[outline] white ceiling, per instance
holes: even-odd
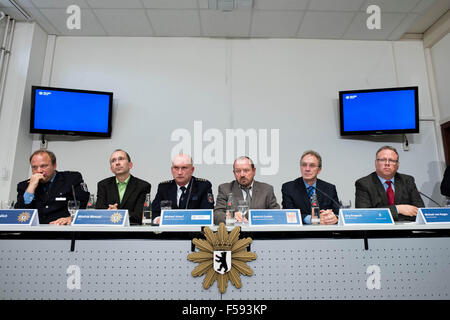
[[[406,33],[423,33],[444,14],[450,9],[450,0],[243,0],[232,12],[208,8],[218,0],[14,0],[22,8],[49,34],[69,36],[130,36],[187,37],[302,38],[375,40],[398,40]],[[374,4],[381,8],[381,30],[369,30],[365,24],[369,15],[366,11],[367,7]],[[65,24],[70,14],[66,13],[67,7],[74,4],[81,8],[81,30],[69,30]],[[27,20],[9,0],[0,0],[0,10],[19,21]],[[228,2],[234,0],[221,0]]]

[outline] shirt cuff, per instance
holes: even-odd
[[[34,197],[34,196],[35,195],[28,192],[26,190],[23,196],[24,200],[24,204],[28,205],[29,204],[33,201]]]
[[[307,215],[303,220],[305,224],[311,224],[311,215]]]

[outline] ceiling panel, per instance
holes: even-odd
[[[362,40],[382,40],[387,39],[392,32],[399,26],[402,21],[406,16],[406,14],[400,13],[383,13],[381,21],[381,29],[377,30],[376,28],[372,30],[368,29],[366,23],[368,15],[364,12],[359,12],[361,13],[357,13],[354,19],[345,34],[344,33],[343,39]]]
[[[109,36],[153,36],[154,33],[146,15],[144,11],[137,9],[93,9],[94,13]]]
[[[315,0],[310,2],[308,10],[325,11],[359,11],[366,0]]]
[[[67,28],[66,22],[69,15],[65,13],[65,9],[40,9],[41,12],[47,19],[51,21],[55,28],[59,31],[60,35],[75,36],[106,36],[107,34],[98,21],[91,10],[81,9],[81,23],[79,31],[78,29],[71,30]]]
[[[254,7],[255,9],[266,10],[306,10],[309,0],[275,0],[277,1],[271,0],[255,0],[254,3]]]
[[[307,12],[304,17],[302,24],[298,33],[298,37],[304,38],[340,39],[344,34],[356,13],[352,12]]]
[[[421,0],[366,0],[366,4],[365,2],[364,8],[366,8],[370,5],[378,5],[380,8],[382,13],[394,13],[411,12],[416,6],[420,1]]]
[[[251,10],[244,10],[228,12],[205,10],[201,10],[200,12],[202,31],[202,36],[213,37],[248,37],[250,32]]]
[[[141,0],[145,8],[156,9],[197,9],[197,1],[195,0]]]
[[[199,15],[197,10],[147,10],[148,14],[156,36],[196,36],[200,34],[200,28]]]
[[[121,0],[85,0],[89,5],[91,8],[100,9],[119,9],[121,8],[126,9],[124,8],[132,9],[143,8],[142,2],[139,0],[125,0],[127,1]]]
[[[254,12],[251,29],[251,36],[258,37],[278,37],[282,36],[289,37],[295,37],[304,13],[303,11],[263,11],[259,10]]]
[[[32,17],[30,21],[35,21],[49,34],[78,36],[85,35],[97,36],[102,35],[121,36],[236,37],[301,38],[337,39],[343,34],[342,39],[382,40],[398,40],[406,33],[423,33],[436,21],[450,9],[450,0],[235,0],[238,7],[231,11],[209,9],[209,5],[221,0],[14,0]],[[369,16],[366,12],[367,7],[372,4],[379,5],[381,9],[382,30],[367,30],[366,21]],[[81,8],[82,30],[67,30],[66,21],[69,16],[65,11],[68,6],[75,4]],[[0,0],[0,8],[19,22],[27,18],[7,0]]]

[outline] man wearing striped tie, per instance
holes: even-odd
[[[335,224],[338,222],[339,206],[339,201],[335,185],[329,183],[317,178],[322,169],[322,159],[319,153],[312,150],[308,150],[303,153],[300,160],[300,165],[301,177],[282,185],[282,203],[283,209],[300,209],[304,224],[311,224],[312,212],[312,207],[320,207],[320,224]]]
[[[227,202],[227,197],[232,192],[234,201],[245,200],[249,203],[249,209],[279,209],[280,207],[275,196],[273,187],[269,184],[254,180],[256,168],[252,160],[246,156],[241,156],[234,161],[233,168],[233,173],[235,178],[232,182],[219,184],[216,205],[214,209],[214,223],[218,224],[225,221],[225,213]]]
[[[375,167],[375,171],[369,175],[358,180],[355,183],[356,190],[355,195],[355,208],[389,208],[395,221],[400,220],[414,221],[417,214],[418,207],[424,207],[424,203],[418,191],[413,176],[398,173],[399,163],[399,156],[397,150],[391,146],[383,146],[376,152]]]

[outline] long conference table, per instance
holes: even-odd
[[[161,227],[147,226],[109,227],[56,226],[50,225],[26,226],[0,226],[0,300],[69,299],[121,299],[147,299],[152,300],[165,299],[227,300],[232,299],[269,300],[446,300],[450,299],[450,225],[421,225],[413,223],[396,223],[395,225],[349,226],[241,227],[240,238],[252,237],[248,251],[256,253],[257,259],[246,263],[254,271],[252,276],[240,275],[242,287],[237,289],[229,281],[225,293],[220,293],[216,281],[208,290],[202,287],[205,276],[193,277],[190,272],[199,264],[186,259],[188,255],[197,250],[191,240],[195,238],[204,239],[201,227]]]

